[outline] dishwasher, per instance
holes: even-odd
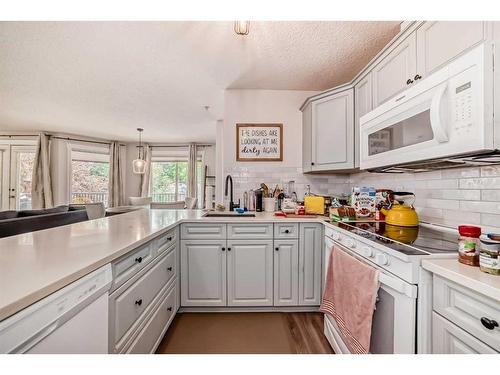
[[[98,269],[6,319],[0,322],[0,353],[80,354],[95,354],[108,352],[108,293],[112,279],[111,264]]]

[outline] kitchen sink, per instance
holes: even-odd
[[[255,217],[255,214],[246,212],[241,214],[234,212],[208,212],[204,214],[203,217]]]

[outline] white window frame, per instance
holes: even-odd
[[[178,188],[179,181],[178,168],[178,164],[179,162],[183,162],[187,163],[189,161],[186,159],[179,159],[175,160],[168,158],[152,158],[150,163],[176,163],[175,182],[175,201],[179,201]],[[149,182],[149,189],[151,193],[151,197],[152,196],[154,195],[153,190],[153,176],[151,172]],[[153,201],[153,203],[160,203],[162,202],[157,202]]]
[[[68,192],[67,199],[70,205],[71,204],[73,191],[72,190],[72,179],[73,175],[72,170],[72,160],[82,161],[97,162],[110,163],[110,152],[109,145],[92,144],[84,142],[72,141],[68,143],[68,164],[67,169],[68,173],[67,178],[67,182]],[[109,190],[108,193],[107,191],[109,198]]]
[[[36,152],[36,148],[37,140],[32,136],[27,136],[16,139],[0,139],[0,148],[2,156],[0,159],[0,185],[1,189],[0,194],[0,210],[18,210],[18,203],[17,190],[16,193],[16,199],[14,204],[12,206],[10,196],[12,184],[17,184],[16,179],[13,179],[12,160],[13,162],[12,156],[13,152],[19,151]]]

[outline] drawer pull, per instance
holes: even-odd
[[[290,232],[287,228],[284,232],[287,234],[291,233]]]
[[[135,259],[136,264],[137,263],[141,263],[143,259],[141,256],[136,258]]]
[[[277,247],[276,246],[275,251],[279,251],[279,247]]]
[[[172,311],[172,307],[168,307],[167,310],[168,311]]]
[[[498,322],[497,322],[494,320],[484,317],[483,316],[480,320],[484,327],[490,330],[493,330],[494,328],[499,326]]]
[[[140,300],[136,300],[135,303],[136,305],[141,306],[142,304],[142,299],[138,299]]]
[[[167,237],[168,242],[169,241],[172,241],[172,237]]]
[[[171,267],[167,267],[167,271],[172,271],[173,268]]]

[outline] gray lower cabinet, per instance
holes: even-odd
[[[320,305],[321,299],[321,280],[322,270],[321,263],[322,237],[323,225],[318,223],[301,223],[299,227],[299,283],[298,304],[311,306]]]
[[[109,295],[109,353],[124,353],[128,352],[143,353],[149,353],[155,350],[178,308],[177,295],[177,271],[178,267],[177,244],[172,238],[177,234],[176,229],[166,235],[173,240],[159,238],[150,242],[147,246],[143,246],[113,263],[113,269],[119,271],[120,265],[132,258],[140,256],[141,249],[149,248],[149,263],[126,280],[123,279],[124,272],[116,272],[115,276],[122,284]],[[129,274],[133,268],[129,268]],[[143,262],[134,262],[140,264]]]
[[[181,243],[181,306],[226,306],[226,240],[183,240]]]
[[[299,258],[298,239],[293,239],[289,240],[274,240],[274,306],[298,306],[299,267],[298,260]]]
[[[273,240],[227,240],[227,284],[228,306],[273,306]]]
[[[236,224],[227,224],[227,230],[223,229],[218,233],[227,233],[228,238],[219,240],[182,238],[180,247],[181,269],[181,298],[180,305],[184,307],[259,307],[282,306],[319,306],[321,299],[321,283],[322,223],[299,223],[281,222],[282,223]],[[208,223],[203,229],[212,232]],[[181,236],[188,231],[181,230]]]
[[[432,312],[432,353],[435,354],[497,354],[497,352],[490,347],[456,325],[452,323],[435,312]]]

